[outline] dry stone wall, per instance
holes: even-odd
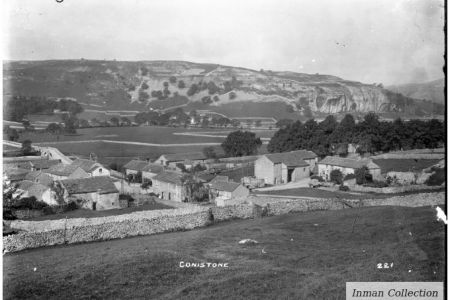
[[[281,215],[293,212],[300,212],[316,210],[335,210],[356,207],[393,205],[398,206],[408,206],[412,207],[445,204],[445,192],[438,193],[425,193],[381,199],[347,200],[306,198],[281,198],[266,196],[262,197],[250,196],[247,204],[236,205],[223,207],[192,206],[170,210],[160,210],[136,212],[129,214],[96,218],[67,219],[40,221],[11,221],[9,224],[11,228],[20,230],[20,233],[3,237],[3,252],[10,252],[19,251],[24,249],[63,244],[67,244],[105,240],[180,230],[187,230],[208,225],[213,221],[222,221],[239,218],[244,219],[255,217],[255,207],[263,211],[259,216]]]

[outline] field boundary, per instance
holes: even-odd
[[[213,207],[193,205],[172,210],[156,210],[135,212],[128,214],[95,218],[86,218],[34,221],[8,221],[10,227],[21,232],[3,237],[3,252],[14,252],[26,249],[56,245],[98,241],[175,231],[189,230],[210,225],[211,223],[236,219],[244,219],[286,214],[294,212],[302,212],[318,210],[333,210],[350,209],[356,207],[387,206],[404,206],[413,207],[445,204],[445,192],[429,193],[393,197],[384,199],[372,199],[356,200],[309,198],[299,199],[294,197],[289,198],[250,196],[245,203],[236,205],[221,207]]]
[[[97,143],[101,142],[106,143],[125,144],[128,145],[136,145],[154,147],[180,147],[187,146],[185,147],[192,146],[214,146],[222,144],[220,143],[195,143],[173,144],[164,144],[150,143],[140,142],[126,141],[104,140],[80,140],[78,141],[67,141],[49,142],[45,142],[33,143],[33,145],[45,146],[50,145],[66,144],[87,143]]]

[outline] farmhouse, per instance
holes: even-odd
[[[265,184],[280,184],[297,181],[309,177],[315,166],[317,161],[317,155],[310,151],[300,150],[290,152],[269,154],[264,155],[255,161],[255,177],[259,179],[264,179]]]
[[[60,182],[64,190],[64,198],[67,202],[74,201],[83,208],[95,210],[103,210],[120,208],[119,197],[119,192],[116,188],[111,178],[106,176],[95,176],[95,177],[61,180]]]
[[[19,183],[17,190],[21,193],[21,197],[30,197],[34,196],[38,201],[42,201],[48,204],[49,205],[56,205],[58,204],[50,187],[41,184],[26,180],[24,180]]]
[[[207,160],[206,156],[202,153],[198,152],[193,152],[195,153],[183,153],[165,154],[161,155],[155,162],[156,163],[164,166],[168,166],[172,168],[176,168],[176,163],[181,163],[185,165],[187,169],[188,169],[197,164],[199,164],[204,165],[206,160]]]
[[[53,183],[54,182],[52,177],[48,174],[44,173],[41,171],[32,171],[27,174],[26,175],[24,179],[30,181],[35,182],[33,183],[38,183],[45,186],[51,186]]]
[[[110,176],[110,174],[109,170],[99,163],[91,160],[83,159],[77,159],[70,164],[74,166],[78,167],[82,169],[90,176]]]
[[[318,175],[322,177],[326,180],[329,180],[331,171],[336,169],[341,171],[344,176],[348,174],[354,174],[356,170],[361,168],[365,166],[369,169],[370,174],[372,174],[373,178],[379,178],[381,174],[379,166],[374,163],[370,160],[358,160],[333,156],[328,156],[318,163]]]
[[[152,178],[152,183],[155,194],[159,194],[162,199],[170,200],[180,202],[186,201],[186,191],[181,179],[183,175],[175,172],[166,171],[157,175]]]
[[[141,173],[146,165],[150,162],[147,161],[141,160],[132,160],[123,166],[126,175],[132,174],[136,174],[140,171]]]
[[[3,172],[9,181],[14,182],[20,181],[24,180],[26,176],[29,172],[29,170],[20,168],[4,168],[4,170]]]
[[[60,163],[60,160],[40,159],[38,160],[31,160],[20,164],[20,167],[27,169],[29,169],[35,171],[44,170],[48,169],[52,166]]]
[[[55,180],[73,179],[76,178],[84,178],[89,177],[89,174],[79,167],[72,165],[60,164],[52,166],[49,169],[42,171],[48,174]]]
[[[217,206],[224,206],[228,204],[226,203],[232,201],[234,202],[245,199],[249,194],[249,190],[241,184],[239,183],[223,181],[216,181],[210,185],[210,193],[209,191],[210,200],[215,202]]]
[[[152,163],[148,163],[143,169],[142,171],[142,175],[143,181],[148,180],[152,180],[152,178],[161,173],[164,171],[164,167],[160,165]]]

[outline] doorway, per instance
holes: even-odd
[[[92,210],[94,210],[95,212],[96,208],[96,203],[95,200],[92,204]]]
[[[291,182],[292,180],[292,176],[295,169],[296,168],[288,168],[287,178],[287,182]]]

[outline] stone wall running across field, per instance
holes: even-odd
[[[412,207],[445,204],[445,192],[425,193],[381,199],[347,200],[308,198],[293,198],[270,196],[249,196],[247,203],[237,205],[221,207],[214,207],[191,205],[171,210],[159,210],[135,212],[127,214],[97,218],[84,218],[38,221],[25,221],[19,220],[9,222],[10,227],[21,232],[3,237],[3,252],[10,252],[19,251],[24,249],[63,244],[67,244],[105,240],[152,234],[171,231],[186,230],[209,225],[213,221],[222,221],[236,219],[244,219],[316,210],[336,210],[357,207],[383,206],[388,205]]]

